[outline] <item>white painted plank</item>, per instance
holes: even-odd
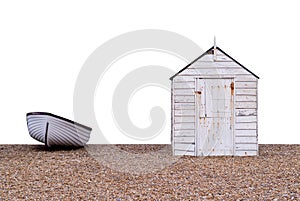
[[[241,75],[246,74],[244,75],[251,74],[245,70],[241,68],[225,68],[218,69],[220,68],[215,68],[197,69],[190,69],[188,68],[181,72],[179,75],[199,75],[222,75],[226,74],[233,75],[237,74]]]
[[[195,82],[193,81],[189,81],[187,82],[175,82],[173,86],[174,86],[174,89],[194,89],[195,87]]]
[[[240,77],[244,77],[248,76],[253,77],[252,75],[246,74],[234,74],[236,75],[230,74],[223,74],[209,75],[201,74],[203,75],[198,74],[200,75],[186,75],[182,76],[178,75],[178,76],[183,77],[188,81],[191,81],[195,79],[196,78],[202,78],[204,79],[206,78],[213,79],[211,78],[216,79],[228,79]],[[183,82],[183,78],[180,80],[176,82]]]
[[[174,150],[174,154],[179,156],[183,155],[194,156],[195,154],[195,152],[184,151],[180,150]]]
[[[173,125],[176,131],[177,130],[183,130],[188,129],[190,130],[195,129],[195,123],[193,122],[191,123],[176,123]]]
[[[236,95],[256,95],[256,89],[236,89],[235,91]]]
[[[190,88],[188,89],[174,89],[173,92],[175,96],[178,95],[194,95],[195,93],[195,89],[194,88]]]
[[[179,117],[175,117],[175,123],[180,123],[185,122],[194,123],[195,122],[195,118],[193,115],[192,117],[188,116],[177,116]]]
[[[195,98],[194,94],[193,96],[181,96],[175,95],[174,98],[175,103],[178,103],[182,102],[180,103],[185,102],[194,103]]]
[[[236,123],[241,123],[256,122],[257,120],[257,116],[236,116]]]
[[[185,144],[175,143],[174,146],[175,150],[179,150],[193,152],[195,151],[195,145],[193,144]]]
[[[242,150],[246,151],[249,150],[253,150],[257,151],[258,147],[259,146],[255,143],[251,144],[236,144],[235,147],[237,151]]]
[[[199,61],[207,61],[211,62],[214,61],[214,56],[211,54],[207,54],[205,55],[198,60]],[[219,54],[221,55],[217,55],[216,60],[219,61],[234,61],[225,55],[223,55]]]
[[[174,106],[175,110],[183,110],[181,109],[188,110],[194,110],[195,108],[195,103],[175,103]]]
[[[236,77],[235,81],[238,82],[257,82],[258,79],[253,75],[251,74],[248,75]]]
[[[221,61],[216,62],[210,61],[198,61],[196,62],[189,67],[190,68],[204,69],[207,68],[242,68],[242,67],[238,65],[238,64],[234,62],[230,62],[226,61],[225,62]]]
[[[178,75],[173,79],[174,83],[190,82],[194,81],[195,77],[194,79],[194,76],[183,76],[179,74],[180,75]]]
[[[256,96],[242,95],[236,95],[235,97],[235,101],[247,101],[251,102],[252,101],[256,101],[257,99],[257,97]]]
[[[174,112],[175,116],[194,116],[195,114],[195,110],[175,110]]]
[[[225,61],[229,62],[231,62],[234,61],[230,58],[224,55],[225,56],[220,55],[219,54],[216,58],[215,62],[224,62],[222,61],[227,62]]]
[[[256,109],[257,105],[257,103],[255,102],[247,102],[241,101],[243,102],[237,101],[235,103],[235,108],[238,109]]]
[[[237,156],[254,156],[258,155],[258,151],[236,151],[235,154]]]
[[[235,142],[237,144],[242,144],[246,143],[244,144],[249,143],[257,143],[257,138],[255,137],[243,137],[245,136],[241,137],[237,137],[236,135]]]
[[[230,78],[234,77],[235,81],[240,82],[258,81],[256,80],[258,79],[251,74],[246,74],[242,73],[244,74],[234,74],[236,75],[228,74],[222,74],[224,75],[219,74],[214,76],[212,75],[178,75],[173,79],[174,83],[179,82],[193,82],[196,77],[209,78]]]
[[[193,137],[177,137],[175,136],[174,140],[175,144],[178,143],[187,143],[192,144],[190,143],[195,143],[195,138]]]
[[[236,81],[235,84],[237,89],[256,89],[257,87],[256,81],[246,82]]]
[[[235,135],[238,136],[242,136],[240,137],[245,136],[252,136],[256,137],[257,135],[257,131],[255,130],[235,130]]]
[[[174,136],[195,136],[195,130],[176,130],[178,131],[174,131]]]
[[[257,110],[255,109],[235,109],[235,115],[238,116],[256,116],[257,114]]]
[[[216,53],[217,57],[220,56],[226,56],[226,55],[222,53],[222,52],[217,49],[216,51],[217,55]]]
[[[245,82],[253,81],[257,81],[257,78],[255,77],[251,74],[247,76],[246,75],[244,76],[237,76],[235,77],[235,81],[238,82],[239,81],[240,82],[244,81]]]
[[[243,130],[250,129],[256,129],[256,127],[257,123],[255,122],[253,123],[236,123],[235,125],[235,129],[245,129]]]

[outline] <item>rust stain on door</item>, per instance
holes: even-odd
[[[230,86],[231,90],[231,94],[233,97],[234,93],[234,82],[231,82]]]

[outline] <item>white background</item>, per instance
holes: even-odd
[[[299,71],[300,66],[299,55],[300,35],[299,26],[300,12],[296,1],[201,1],[176,1],[172,0],[130,1],[109,1],[105,3],[97,1],[16,1],[0,2],[0,143],[38,143],[28,135],[25,118],[26,113],[32,111],[46,111],[72,119],[73,115],[73,92],[77,76],[83,64],[89,55],[101,44],[114,37],[126,32],[142,29],[162,29],[172,31],[185,36],[196,42],[205,50],[213,46],[213,36],[217,35],[217,45],[252,71],[260,76],[259,85],[259,143],[300,143],[299,124]],[[178,70],[185,66],[181,64],[171,66],[173,70]],[[132,103],[139,108],[142,101],[137,98]],[[169,135],[166,131],[164,140],[159,143],[168,143]],[[142,118],[147,120],[150,108]],[[130,111],[134,117],[134,111],[130,105]],[[145,121],[145,126],[150,122]]]

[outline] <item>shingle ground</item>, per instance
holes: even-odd
[[[16,200],[20,199],[43,200],[154,200],[300,200],[300,145],[259,145],[259,157],[172,157],[170,145],[94,145],[94,152],[86,148],[76,149],[48,149],[41,145],[0,145],[0,200]],[[97,158],[97,146],[100,150]]]

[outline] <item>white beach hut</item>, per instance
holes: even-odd
[[[259,77],[238,62],[218,47],[214,46],[169,79],[172,81],[172,146],[174,155],[212,156],[225,155],[243,156],[258,155],[257,101],[257,86]]]

